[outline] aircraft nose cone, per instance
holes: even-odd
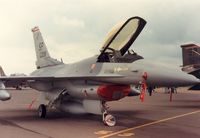
[[[195,84],[200,83],[200,80],[194,76],[189,74],[187,74],[183,72],[182,76],[180,77],[182,77],[181,80],[181,81],[187,85],[188,83],[188,85],[192,85]],[[183,76],[183,74],[184,74],[184,75]]]
[[[5,90],[0,90],[0,100],[5,101],[10,99],[11,97],[11,95]]]
[[[200,83],[200,80],[194,76],[192,75],[187,74],[191,77],[187,79],[190,81],[192,82],[190,83]]]
[[[195,84],[200,83],[200,80],[198,79],[194,76],[186,73],[180,70],[175,70],[164,68],[166,69],[161,69],[156,72],[154,71],[150,71],[148,72],[148,76],[147,80],[149,84],[154,85],[158,84],[160,86],[164,86],[168,87],[172,86],[176,87],[183,86],[190,86]]]

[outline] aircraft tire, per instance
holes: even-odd
[[[103,123],[108,126],[111,127],[116,125],[116,119],[113,115],[109,114],[105,114],[104,118]]]
[[[38,109],[38,114],[40,118],[45,118],[46,116],[46,106],[43,104],[41,104]]]

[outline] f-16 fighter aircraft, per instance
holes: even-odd
[[[0,77],[1,95],[0,99],[5,100],[10,99],[10,95],[5,89],[4,85],[9,82],[13,82],[18,83],[26,81],[30,87],[41,92],[40,105],[38,111],[39,117],[44,118],[47,113],[47,109],[54,107],[61,110],[71,112],[83,112],[103,115],[102,116],[103,123],[109,126],[113,126],[116,124],[116,120],[114,116],[108,113],[106,103],[110,101],[115,101],[123,98],[127,96],[134,96],[139,95],[141,91],[135,88],[136,86],[140,86],[145,83],[149,86],[163,86],[167,87],[176,86],[184,86],[193,85],[199,83],[199,80],[195,77],[179,70],[172,69],[168,67],[157,64],[153,61],[146,60],[141,56],[130,50],[129,49],[132,44],[141,32],[147,22],[139,17],[132,17],[125,21],[114,26],[108,34],[100,51],[100,54],[80,61],[72,64],[65,64],[51,57],[43,40],[42,36],[38,27],[32,29],[35,46],[36,56],[37,57],[36,64],[37,69],[28,76],[20,76]]]

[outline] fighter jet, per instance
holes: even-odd
[[[167,87],[176,86],[184,86],[193,85],[199,83],[199,79],[180,70],[177,70],[158,64],[154,61],[147,60],[133,51],[129,50],[131,46],[143,29],[146,24],[146,21],[140,17],[132,17],[127,20],[118,24],[111,29],[106,38],[100,50],[100,54],[80,61],[72,64],[66,64],[51,57],[44,42],[40,31],[37,26],[32,29],[35,46],[36,56],[37,57],[36,64],[37,69],[28,76],[20,76],[0,77],[1,94],[0,96],[1,100],[5,100],[10,99],[10,94],[5,90],[4,83],[9,82],[13,82],[18,83],[22,81],[26,81],[30,87],[41,92],[40,103],[38,110],[38,117],[45,118],[47,114],[47,110],[53,107],[57,109],[70,112],[91,113],[101,115],[103,123],[109,126],[114,126],[116,123],[116,118],[108,112],[107,102],[119,100],[127,96],[135,96],[140,95],[142,89],[135,89],[145,83],[148,86],[162,86]]]
[[[13,81],[8,81],[4,83],[4,84],[6,88],[9,87],[15,88],[17,90],[22,90],[23,87],[27,87],[28,85],[27,86],[26,81],[20,81],[20,83],[12,82]],[[12,73],[14,74],[10,74],[10,76],[27,76],[23,73]],[[0,65],[0,76],[7,76],[4,71],[2,67]]]
[[[192,74],[194,76],[198,78],[200,78],[200,52],[199,54],[200,50],[200,47],[198,45],[194,44],[183,44],[185,45],[181,45],[182,51],[182,59],[183,63],[182,68],[183,71],[189,73],[187,74]],[[189,88],[189,90],[200,90],[200,84],[197,84]]]

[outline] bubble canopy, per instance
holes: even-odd
[[[130,18],[124,22],[119,23],[112,28],[108,33],[106,37],[102,47],[100,51],[102,52],[98,58],[99,60],[104,53],[108,53],[112,51],[120,51],[121,55],[123,56],[127,51],[132,44],[141,32],[144,27],[146,23],[147,22],[143,19],[139,17],[132,17]]]

